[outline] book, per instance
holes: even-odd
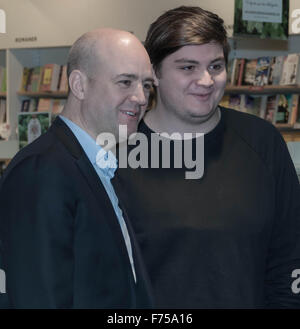
[[[227,68],[227,84],[231,84],[231,75],[233,67],[233,63],[234,59],[229,59],[231,60],[228,60],[227,66],[226,70]]]
[[[232,82],[231,80],[232,85],[238,85],[239,79],[243,72],[242,71],[242,70],[244,66],[244,59],[240,58],[236,58],[234,69],[234,71],[232,73]]]
[[[33,68],[28,68],[28,75],[26,83],[25,90],[27,92],[31,92],[31,81],[33,70]]]
[[[276,59],[276,57],[270,57],[270,68],[269,72],[268,85],[272,85],[274,72],[275,65]]]
[[[228,107],[236,110],[240,110],[241,108],[241,102],[242,98],[240,94],[230,94],[229,97],[229,102]]]
[[[51,113],[43,112],[45,113],[18,113],[18,131],[19,145],[20,149],[32,142],[42,134],[47,131],[50,125],[51,119]]]
[[[68,92],[68,86],[67,69],[67,65],[62,65],[61,68],[61,72],[59,84],[58,90],[61,92]]]
[[[295,123],[299,114],[299,94],[293,94],[292,98],[292,102],[291,107],[292,107],[291,112],[289,119],[289,124],[292,126],[294,126]]]
[[[288,124],[289,122],[290,114],[292,110],[292,94],[280,94],[278,95],[277,96],[277,101],[275,114],[274,123],[277,124]]]
[[[254,85],[255,82],[256,72],[257,59],[246,59],[244,67],[244,73],[242,83],[242,85]]]
[[[26,67],[24,67],[23,70],[22,78],[21,80],[20,91],[23,92],[27,91],[28,80],[29,78],[30,72],[30,68]]]
[[[236,74],[237,66],[238,59],[236,58],[235,57],[232,61],[231,67],[230,78],[230,84],[233,85],[234,85],[235,78]]]
[[[300,110],[298,109],[296,114],[295,123],[294,121],[293,127],[296,129],[300,129]],[[299,103],[300,105],[300,102]]]
[[[57,115],[61,113],[66,102],[66,100],[64,99],[55,99],[53,100],[52,113],[53,115]]]
[[[37,66],[32,69],[32,72],[30,76],[30,80],[29,85],[27,89],[27,91],[36,92],[38,92],[40,88],[40,86],[42,75],[42,68],[41,66]]]
[[[245,100],[244,101],[244,112],[258,116],[260,116],[262,108],[260,107],[264,106],[263,102],[264,96],[259,96],[261,95],[256,96],[250,95],[244,95]]]
[[[52,112],[53,104],[53,99],[49,98],[39,98],[38,102],[37,111],[40,112]]]
[[[271,60],[271,58],[266,56],[264,57],[260,57],[257,59],[256,66],[256,70],[254,84],[256,86],[263,86],[268,84],[269,75]]]
[[[271,96],[267,96],[266,106],[264,115],[264,119],[265,119],[273,124],[275,119],[275,115],[277,104],[277,95],[269,95]]]
[[[37,110],[38,103],[38,99],[36,98],[31,98],[30,101],[29,108],[28,112],[36,112]]]
[[[40,91],[42,92],[46,92],[57,91],[58,82],[59,82],[60,65],[56,64],[45,64],[43,68],[42,77],[40,87]]]
[[[282,74],[282,71],[284,60],[286,56],[276,56],[275,58],[273,67],[271,75],[271,79],[270,84],[275,85],[280,85],[281,78]]]
[[[298,83],[299,79],[299,55],[294,53],[290,54],[285,57],[284,58],[280,83],[280,85],[294,85]]]
[[[245,58],[242,58],[241,60],[240,58],[238,72],[238,76],[236,85],[239,86],[241,86],[243,82],[244,71],[245,63],[246,62]]]
[[[29,109],[31,100],[30,99],[26,99],[22,101],[21,110],[21,112],[29,112]]]
[[[298,113],[299,99],[299,95],[297,94],[281,94],[277,96],[278,98],[277,108],[276,113],[275,124],[280,127],[293,127],[296,121]]]

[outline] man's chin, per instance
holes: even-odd
[[[193,121],[197,121],[202,122],[208,120],[215,112],[215,108],[208,107],[210,108],[199,110],[191,110],[187,113],[189,113],[189,118]]]

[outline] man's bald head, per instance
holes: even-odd
[[[70,90],[62,115],[68,118],[87,132],[95,139],[102,132],[109,132],[115,136],[119,136],[119,125],[126,125],[128,135],[136,131],[138,123],[145,111],[154,80],[150,59],[146,50],[139,40],[131,33],[124,31],[105,28],[92,31],[85,34],[78,39],[71,48],[68,59],[68,79]]]
[[[85,74],[89,78],[93,78],[97,72],[97,68],[101,62],[105,62],[113,53],[119,53],[122,49],[130,44],[130,47],[134,46],[139,48],[146,52],[138,39],[132,34],[128,32],[120,30],[107,28],[101,28],[86,33],[76,40],[71,49],[68,56],[67,75],[68,73],[68,78],[73,70],[79,70]]]

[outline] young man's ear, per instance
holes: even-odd
[[[85,75],[81,71],[77,70],[73,70],[70,75],[69,78],[69,84],[71,91],[75,97],[79,100],[83,100],[85,98],[86,84],[87,79]]]

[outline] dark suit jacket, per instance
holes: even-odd
[[[7,169],[1,181],[0,190],[0,237],[2,241],[3,267],[6,273],[7,292],[11,308],[147,308],[153,306],[147,278],[131,226],[123,210],[124,217],[130,234],[137,277],[137,284],[135,284],[126,247],[118,221],[108,196],[97,174],[74,135],[61,119],[57,118],[47,132],[16,155]]]

